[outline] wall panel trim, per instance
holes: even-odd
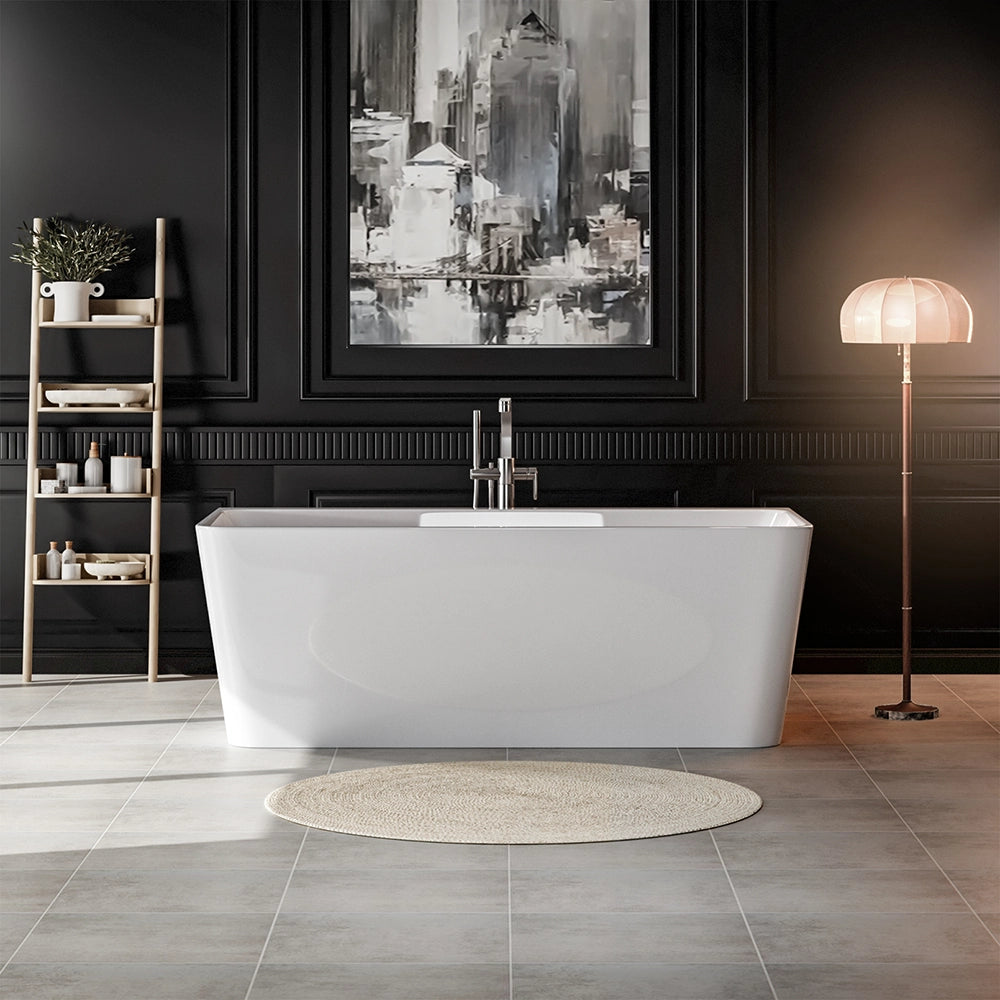
[[[526,430],[515,433],[517,454],[522,461],[557,463],[771,463],[823,465],[832,464],[897,464],[900,459],[900,433],[876,430],[753,428],[635,428]],[[336,429],[311,427],[263,428],[168,428],[164,433],[164,460],[176,463],[255,463],[271,465],[286,463],[449,463],[470,461],[470,431],[446,428],[366,428]],[[963,465],[1000,462],[1000,430],[980,427],[929,429],[913,436],[916,462]],[[52,463],[73,455],[84,455],[89,440],[99,440],[106,453],[148,453],[148,429],[103,428],[84,431],[48,429],[40,434],[40,463]],[[23,428],[0,431],[0,463],[23,464],[26,454],[26,432]],[[495,431],[484,433],[487,455],[497,453],[498,435]]]

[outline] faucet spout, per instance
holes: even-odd
[[[499,458],[513,458],[512,427],[512,401],[510,397],[501,397],[498,401],[498,409],[500,416],[500,449]]]

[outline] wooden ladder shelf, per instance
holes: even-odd
[[[154,297],[146,299],[93,299],[89,323],[54,322],[52,300],[41,297],[42,274],[36,270],[32,274],[31,325],[26,493],[24,603],[22,676],[25,683],[32,680],[35,594],[38,587],[75,585],[89,587],[148,586],[148,681],[157,681],[160,575],[161,474],[163,426],[163,356],[166,219],[156,219]],[[149,467],[143,469],[140,493],[50,493],[42,485],[56,478],[56,469],[38,467],[40,418],[52,413],[88,415],[96,413],[126,415],[140,413],[151,419]],[[81,553],[77,561],[96,563],[124,560],[141,563],[142,568],[134,577],[124,578],[89,572],[81,568],[81,579],[46,579],[45,556],[37,551],[37,507],[40,502],[74,503],[83,500],[109,502],[145,502],[149,504],[149,536],[147,553]],[[43,382],[40,370],[41,332],[63,330],[152,330],[152,381],[136,384]],[[56,390],[72,391],[125,390],[129,397],[142,396],[135,405],[53,402],[51,394]],[[34,232],[42,232],[43,219],[34,219]],[[110,460],[105,465],[105,480],[109,475]],[[118,319],[135,315],[142,319]]]

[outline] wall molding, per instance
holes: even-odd
[[[168,339],[186,328],[191,339],[203,341],[208,336],[218,336],[222,342],[217,364],[210,370],[166,375],[165,380],[172,401],[252,401],[256,394],[257,321],[256,252],[256,64],[257,30],[253,0],[227,0],[225,39],[226,78],[224,103],[225,117],[219,122],[225,151],[224,204],[221,221],[220,241],[225,260],[224,322],[210,333],[200,327],[194,306],[186,290],[191,286],[189,256],[185,243],[183,219],[167,216],[167,273],[176,275],[177,293],[167,296],[165,307]],[[29,402],[28,372],[0,374],[0,401]],[[139,375],[121,373],[115,377],[126,381]],[[52,374],[49,381],[72,377]]]
[[[257,25],[253,0],[227,0],[227,62],[225,139],[226,159],[225,194],[225,322],[220,335],[225,339],[224,367],[221,371],[165,377],[170,397],[178,402],[192,400],[251,401],[256,398],[256,366],[258,332],[256,270],[256,74]],[[187,262],[177,253],[183,243],[173,236],[180,223],[169,219],[167,251],[168,266],[185,267]],[[176,303],[189,322],[195,318],[189,305]],[[172,302],[168,299],[165,308],[169,327]]]
[[[516,433],[516,452],[524,462],[650,464],[759,462],[793,464],[897,464],[900,460],[901,434],[878,430],[751,428],[636,428],[526,430]],[[249,428],[167,428],[164,433],[164,460],[180,464],[385,463],[453,463],[470,461],[470,433],[467,429],[429,428],[362,428],[340,429],[305,427]],[[981,427],[929,429],[913,435],[916,462],[965,465],[1000,462],[1000,429]],[[49,428],[39,433],[40,463],[51,463],[70,455],[83,455],[90,440],[98,440],[107,453],[149,453],[149,431],[144,429],[61,430]],[[25,428],[0,430],[0,464],[23,464],[26,457],[27,434]],[[487,456],[496,453],[499,435],[494,431],[484,433]]]
[[[899,399],[899,371],[889,375],[855,374],[849,378],[825,373],[781,373],[778,360],[782,323],[774,305],[781,301],[775,263],[775,235],[779,230],[775,205],[776,159],[775,123],[781,117],[776,112],[774,23],[777,12],[774,4],[748,4],[743,10],[743,151],[744,220],[743,225],[743,393],[745,402],[777,400],[846,400]],[[922,402],[959,401],[995,401],[1000,385],[996,374],[935,375],[921,370],[919,374]],[[831,338],[837,338],[837,313],[830,319]]]

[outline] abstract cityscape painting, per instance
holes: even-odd
[[[637,346],[650,345],[650,107],[649,0],[351,0],[349,224],[351,345],[434,345],[495,347]]]

